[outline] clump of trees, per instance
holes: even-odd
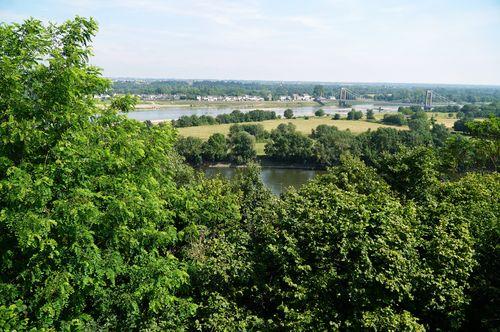
[[[357,111],[354,109],[352,109],[352,110],[348,112],[347,117],[348,120],[358,120],[362,118],[363,116],[363,115],[362,111]]]
[[[294,114],[292,109],[286,109],[284,112],[284,116],[286,119],[290,119],[293,118]]]
[[[382,123],[390,125],[394,125],[401,126],[406,124],[406,119],[404,115],[402,114],[385,114],[382,120],[381,121]]]
[[[97,68],[88,65],[90,40],[97,28],[95,21],[78,17],[63,24],[46,26],[33,18],[21,24],[0,25],[0,65],[3,75],[0,81],[0,295],[0,329],[5,330],[335,330],[496,330],[499,320],[498,301],[500,177],[497,172],[499,134],[498,117],[467,124],[468,136],[450,133],[443,147],[435,146],[434,125],[419,114],[410,120],[417,121],[409,131],[383,128],[354,137],[331,126],[319,126],[308,136],[299,134],[291,124],[284,124],[270,133],[269,151],[278,156],[279,147],[290,150],[283,158],[302,158],[321,145],[335,166],[301,188],[276,198],[261,183],[257,165],[241,169],[232,181],[206,178],[185,164],[175,148],[200,152],[203,158],[221,158],[231,150],[235,159],[245,163],[255,155],[250,152],[254,137],[245,130],[233,130],[228,141],[217,133],[206,142],[180,138],[170,124],[148,125],[123,116],[136,102],[132,97],[115,98],[106,109],[96,105],[94,95],[110,87]]]

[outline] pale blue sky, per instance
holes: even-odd
[[[500,84],[500,0],[382,0],[378,1],[358,0],[244,0],[240,1],[218,0],[146,0],[142,1],[124,0],[0,0],[0,22],[20,21],[28,16],[59,22],[77,15],[94,17],[101,27],[94,43],[95,58],[91,61],[104,69],[104,75],[112,77],[187,78],[327,81],[358,82],[394,82]]]

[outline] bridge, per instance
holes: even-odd
[[[441,95],[432,90],[426,90],[425,94],[425,98],[423,103],[413,103],[393,101],[379,101],[371,99],[367,99],[354,92],[347,88],[343,87],[340,90],[338,102],[340,107],[346,107],[348,103],[353,101],[360,102],[367,102],[381,104],[400,104],[406,106],[420,106],[427,110],[431,109],[432,107],[439,106],[457,105],[458,104]]]

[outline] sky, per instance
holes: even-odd
[[[500,85],[500,0],[237,0],[101,0],[0,0],[0,21],[10,23],[33,17],[46,21],[61,22],[77,15],[95,18],[99,24],[99,32],[94,40],[94,56],[92,63],[102,68],[105,76],[112,77],[168,78],[187,79],[228,79],[290,81],[485,84]]]

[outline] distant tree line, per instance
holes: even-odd
[[[123,80],[114,81],[111,92],[118,93],[145,94],[177,94],[183,99],[195,99],[199,95],[203,96],[214,95],[232,96],[253,95],[276,100],[282,95],[307,94],[318,97],[337,97],[342,84],[330,84],[270,82],[220,81],[196,80],[192,81],[172,80]],[[481,102],[491,102],[500,100],[500,91],[499,87],[475,86],[449,86],[397,84],[388,85],[374,84],[354,84],[349,86],[350,90],[363,97],[383,101],[399,101],[413,103],[423,103],[425,98],[425,90],[430,89],[453,101],[470,103]]]

